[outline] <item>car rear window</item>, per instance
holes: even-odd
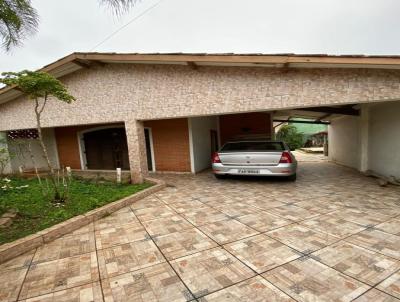
[[[279,142],[254,142],[250,141],[248,142],[233,142],[227,143],[222,147],[221,151],[227,151],[234,152],[247,151],[251,152],[251,151],[255,152],[260,151],[281,151],[285,150],[283,143]]]

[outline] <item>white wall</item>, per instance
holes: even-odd
[[[218,119],[214,116],[210,117],[197,117],[189,119],[189,128],[191,135],[193,159],[193,164],[194,172],[198,172],[205,169],[209,168],[211,165],[211,145],[210,130],[218,130]]]
[[[329,159],[333,161],[356,169],[360,169],[360,134],[359,117],[348,116],[344,116],[339,118],[332,120],[328,128],[329,154]]]
[[[394,176],[400,179],[400,101],[381,104],[370,105],[369,141],[369,169],[386,176]]]
[[[0,156],[2,156],[2,159],[6,159],[9,158],[9,155],[7,151],[8,150],[8,146],[6,136],[7,138],[6,132],[0,132],[0,148],[2,149],[4,148],[6,152],[3,156],[1,154]],[[8,163],[5,166],[3,172],[5,174],[11,173],[12,172],[11,168],[11,164],[10,160],[7,160]]]
[[[30,170],[34,168],[30,155],[28,147],[29,142],[31,144],[31,148],[35,163],[38,169],[43,169],[47,170],[47,165],[45,160],[43,156],[43,153],[38,140],[20,139],[14,142],[10,140],[8,142],[10,153],[14,154],[11,162],[11,166],[14,173],[18,172],[20,166],[23,166],[25,170]],[[56,141],[53,129],[43,129],[43,134],[45,145],[46,145],[50,160],[54,168],[59,168],[58,152],[57,149]]]

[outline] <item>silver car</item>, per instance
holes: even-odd
[[[261,140],[240,140],[238,141],[231,141],[224,144],[219,151],[214,153],[212,157],[212,169],[216,178],[222,178],[228,175],[245,175],[268,176],[282,176],[294,181],[296,181],[297,161],[287,145],[283,141]]]

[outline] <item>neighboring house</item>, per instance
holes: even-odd
[[[319,132],[308,135],[305,143],[304,147],[323,147],[328,141],[328,132],[326,131],[322,131],[320,132]]]
[[[66,84],[70,92],[77,100],[72,104],[49,102],[43,116],[43,124],[51,158],[56,166],[69,166],[74,169],[84,169],[107,170],[119,167],[130,170],[133,182],[139,182],[148,171],[161,171],[194,173],[210,167],[210,154],[230,138],[241,135],[259,134],[273,136],[273,120],[283,116],[304,117],[329,120],[329,152],[331,159],[362,171],[371,169],[382,174],[400,176],[400,134],[400,57],[388,57],[297,55],[133,54],[99,53],[74,53],[42,68]],[[0,90],[0,129],[5,137],[7,131],[36,128],[32,105],[16,87],[7,87]],[[12,162],[12,167],[15,171],[20,163]]]

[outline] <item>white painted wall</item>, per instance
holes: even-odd
[[[28,149],[27,145],[30,141],[31,145],[31,148],[35,163],[38,169],[47,169],[47,165],[45,160],[43,156],[43,153],[38,140],[33,140],[23,139],[13,143],[13,142],[9,140],[9,149],[11,154],[19,154],[12,157],[11,163],[12,171],[15,173],[19,171],[19,167],[22,166],[27,170],[30,170],[34,168]],[[59,168],[59,164],[57,147],[55,138],[54,129],[43,129],[43,134],[45,145],[46,145],[50,160],[54,168]],[[19,149],[17,146],[19,143],[21,146]]]
[[[332,120],[328,128],[329,154],[329,159],[333,161],[356,169],[360,169],[360,122],[359,117],[348,116],[344,116],[339,118]]]
[[[214,116],[210,117],[200,117],[190,118],[189,124],[191,129],[191,137],[193,157],[193,168],[195,173],[208,168],[211,166],[211,145],[210,130],[218,130],[218,118]]]
[[[2,160],[7,160],[8,162],[5,166],[3,172],[4,174],[8,174],[12,172],[11,167],[11,161],[6,159],[9,158],[8,150],[7,137],[6,132],[0,132],[0,148],[5,150],[7,152],[4,154],[0,155]]]
[[[369,138],[369,169],[386,176],[394,176],[400,179],[400,101],[371,105],[370,104]]]
[[[368,113],[359,117],[354,117],[346,116],[333,120],[328,130],[329,142],[329,159],[338,163],[363,171],[370,170],[386,176],[393,176],[400,179],[400,101],[367,105],[369,108],[361,108],[368,111]],[[362,149],[365,150],[363,155]]]

